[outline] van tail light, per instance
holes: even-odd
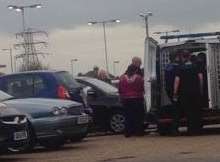
[[[68,91],[64,86],[60,85],[59,87],[58,85],[58,97],[61,99],[70,99],[70,95]]]

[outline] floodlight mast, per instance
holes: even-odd
[[[110,19],[112,20],[98,21],[92,21],[88,22],[88,24],[89,26],[97,24],[102,24],[103,28],[104,39],[105,53],[106,70],[109,74],[109,66],[108,55],[107,44],[106,29],[106,24],[109,23],[120,23],[120,20],[118,19]]]
[[[23,32],[27,31],[26,30],[25,21],[25,9],[30,8],[35,8],[39,9],[42,8],[42,4],[32,4],[34,5],[19,6],[13,5],[9,5],[7,8],[11,10],[14,10],[18,12],[21,12],[22,16],[22,24]]]

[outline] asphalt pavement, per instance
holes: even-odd
[[[58,150],[48,150],[40,147],[35,149],[31,153],[21,154],[13,154],[5,155],[0,157],[0,162],[69,162],[220,162],[220,130],[215,131],[211,130],[199,136],[187,136],[183,135],[175,137],[162,137],[155,133],[149,134],[142,137],[136,137],[126,138],[122,135],[97,136],[86,138],[83,142],[79,143],[70,143],[66,145],[62,148]]]

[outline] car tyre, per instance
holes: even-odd
[[[40,143],[41,145],[48,149],[50,149],[55,150],[53,149],[58,149],[64,145],[65,144],[65,140],[63,139],[51,140],[53,139],[47,139],[49,140],[41,141]]]
[[[125,116],[123,112],[122,111],[118,111],[113,113],[112,114],[110,118],[110,122],[109,123],[111,131],[117,134],[119,133],[123,133],[125,128]]]
[[[83,134],[76,135],[70,138],[70,141],[73,142],[81,142],[88,134],[88,132],[84,132],[86,133],[81,133]]]

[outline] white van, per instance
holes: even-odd
[[[153,112],[153,114],[156,114],[159,134],[163,135],[168,134],[171,130],[171,126],[173,121],[172,116],[172,109],[171,103],[166,93],[165,88],[165,68],[168,63],[169,65],[169,56],[173,51],[186,49],[190,51],[195,55],[200,52],[206,53],[207,66],[208,90],[208,107],[203,107],[203,116],[202,125],[220,124],[220,40],[218,36],[220,33],[216,32],[217,33],[203,33],[183,35],[169,36],[164,39],[171,39],[175,38],[178,39],[182,38],[185,40],[179,40],[175,42],[171,43],[159,44],[151,38],[146,38],[145,45],[145,59],[144,63],[145,73],[145,90],[146,110],[149,112]],[[182,124],[184,125],[187,119],[183,115]],[[187,39],[192,38],[194,39]]]

